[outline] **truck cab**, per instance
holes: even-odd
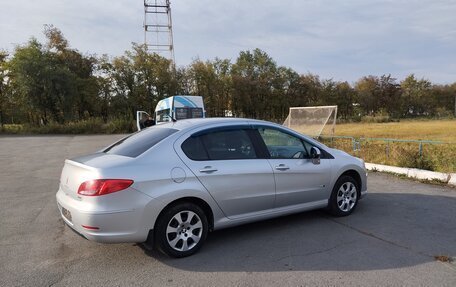
[[[152,117],[155,125],[156,124],[184,119],[195,118],[205,118],[205,112],[203,100],[201,96],[179,95],[166,98],[159,101],[155,109],[154,114]],[[146,127],[144,124],[150,116],[147,112],[143,111],[137,111],[137,125],[138,131]]]

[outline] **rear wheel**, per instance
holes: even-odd
[[[331,214],[335,216],[346,216],[352,213],[356,207],[358,202],[359,196],[358,185],[356,181],[350,176],[344,176],[340,177],[335,184],[328,204],[328,208]]]
[[[193,254],[199,250],[203,244],[207,236],[208,230],[208,220],[203,210],[198,206],[192,203],[179,203],[170,207],[159,217],[155,230],[156,243],[159,250],[168,255],[174,257],[185,257]]]

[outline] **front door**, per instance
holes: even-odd
[[[310,150],[310,145],[299,138],[280,130],[271,128],[258,128],[259,132],[270,154],[269,161],[274,173],[276,188],[276,196],[275,207],[279,207],[290,206],[298,204],[314,202],[328,199],[330,187],[329,185],[331,168],[329,160],[321,160],[319,164],[313,164],[309,156]]]
[[[219,130],[188,138],[181,146],[182,150],[185,155],[184,160],[187,165],[193,172],[215,200],[227,217],[232,218],[244,217],[273,208],[275,196],[275,188],[273,172],[267,159],[259,159],[250,138],[248,129],[237,128],[228,130]]]

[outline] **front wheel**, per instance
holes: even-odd
[[[333,189],[331,196],[329,200],[328,207],[329,211],[332,215],[340,217],[349,215],[353,212],[357,205],[359,197],[358,185],[356,181],[350,176],[341,176],[337,181]]]
[[[190,203],[179,203],[167,209],[160,217],[157,222],[155,233],[156,243],[159,250],[168,255],[174,257],[184,257],[192,255],[200,249],[207,236],[208,230],[208,220],[203,210],[197,205]]]

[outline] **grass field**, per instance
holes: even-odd
[[[337,124],[335,128],[335,135],[342,136],[346,136],[376,138],[409,139],[414,140],[430,140],[450,142],[456,143],[456,119],[452,120],[411,120],[387,123],[359,123]]]
[[[363,158],[367,162],[423,169],[444,172],[456,172],[456,120],[410,120],[401,122],[387,123],[360,123],[340,124],[336,125],[335,132],[335,136],[348,136],[354,138],[320,138],[324,143],[332,147],[343,150],[355,156]],[[443,142],[442,144],[419,143],[418,140],[429,140]],[[415,140],[418,142],[405,142],[381,140],[384,139]]]

